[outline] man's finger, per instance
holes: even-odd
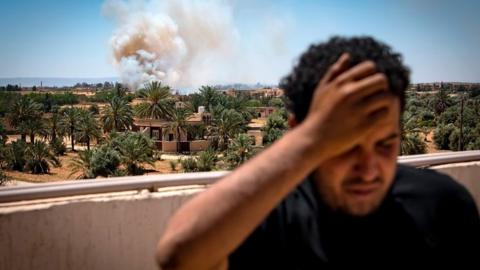
[[[359,81],[352,83],[352,87],[348,87],[351,89],[353,95],[351,97],[352,100],[355,100],[355,102],[362,102],[362,100],[378,92],[382,91],[386,91],[388,88],[388,81],[385,75],[381,73],[376,73],[365,78]]]
[[[349,58],[349,57],[348,53],[343,53],[335,63],[331,66],[329,68],[321,80],[319,84],[319,85],[323,85],[331,81],[337,77],[340,73],[346,69],[348,65],[347,65]]]
[[[369,60],[358,64],[344,72],[339,75],[338,76],[335,80],[341,84],[352,81],[356,81],[366,77],[375,73],[376,71],[376,67],[374,62]]]

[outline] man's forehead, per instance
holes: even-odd
[[[378,141],[379,140],[384,140],[391,139],[397,137],[400,133],[401,129],[400,128],[400,117],[401,113],[400,108],[400,102],[398,98],[393,99],[388,111],[384,116],[384,120],[376,127],[371,130],[368,135],[367,138]]]

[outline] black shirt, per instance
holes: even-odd
[[[447,176],[431,170],[414,168],[399,164],[394,182],[382,205],[373,213],[365,217],[352,217],[331,211],[322,201],[316,190],[312,179],[308,178],[303,182],[280,203],[245,241],[229,256],[229,269],[325,269],[325,266],[339,266],[346,265],[365,266],[384,265],[388,261],[390,266],[409,266],[420,263],[439,265],[443,263],[454,263],[458,266],[473,262],[470,267],[477,269],[480,256],[480,223],[479,214],[473,199],[465,188]]]

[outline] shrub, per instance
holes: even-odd
[[[200,152],[198,157],[197,164],[198,171],[211,171],[215,168],[215,164],[217,159],[216,154],[212,149],[208,149],[208,150]]]
[[[48,173],[50,169],[50,165],[55,166],[60,166],[60,162],[56,158],[46,143],[42,141],[37,140],[27,146],[25,154],[26,161],[25,168],[34,174],[39,174]]]
[[[26,163],[26,147],[27,147],[26,143],[21,140],[17,140],[6,146],[4,156],[5,154],[5,161],[7,165],[7,167],[14,170],[23,171]]]
[[[197,162],[195,158],[193,157],[189,157],[187,158],[179,160],[184,172],[197,172],[198,170]]]
[[[102,176],[106,177],[110,175],[114,174],[120,164],[120,157],[119,153],[115,150],[107,146],[101,146],[93,151],[91,158],[91,171],[95,178],[97,176]]]
[[[9,180],[9,179],[6,174],[5,174],[1,168],[0,169],[0,186],[2,186],[6,184]]]
[[[147,137],[143,134],[134,132],[127,132],[116,136],[112,145],[116,151],[120,154],[120,158],[121,162],[125,167],[129,175],[133,175],[142,174],[143,170],[142,163],[147,163],[153,166],[154,160],[153,141]]]
[[[169,163],[170,167],[172,172],[176,172],[177,162],[173,160],[170,160]]]
[[[61,139],[57,138],[56,138],[50,142],[50,146],[52,149],[53,153],[57,156],[64,155],[66,151],[66,146]]]
[[[450,137],[451,133],[457,128],[451,123],[446,125],[442,124],[438,125],[436,129],[434,131],[434,141],[438,148],[442,150],[450,150]]]

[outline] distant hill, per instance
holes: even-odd
[[[89,78],[74,78],[36,77],[20,77],[16,78],[0,78],[0,86],[5,86],[9,84],[14,85],[18,85],[24,87],[30,87],[35,86],[39,87],[41,84],[46,87],[62,87],[66,86],[69,87],[73,86],[78,83],[84,83],[92,84],[108,82],[114,83],[120,80],[118,77],[111,77]]]

